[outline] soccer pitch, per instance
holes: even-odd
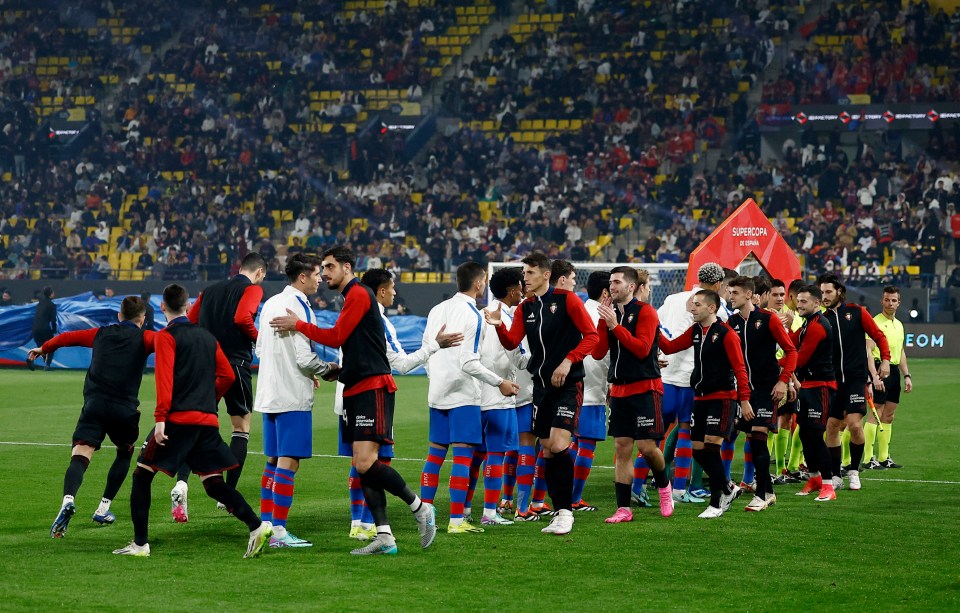
[[[109,552],[133,539],[129,511],[129,476],[114,504],[116,525],[97,528],[92,520],[114,452],[108,445],[94,457],[77,498],[77,512],[64,539],[50,539],[49,529],[59,507],[71,436],[82,402],[83,372],[0,372],[0,553],[0,609],[7,611],[64,608],[109,610],[430,611],[553,610],[624,610],[646,603],[665,611],[770,611],[820,608],[860,610],[956,610],[960,605],[960,551],[955,534],[960,521],[960,426],[953,397],[960,378],[960,360],[910,360],[917,391],[905,396],[895,423],[893,454],[904,470],[864,471],[862,492],[841,491],[836,502],[821,504],[794,496],[800,485],[779,487],[777,506],[758,514],[744,513],[742,497],[721,520],[698,520],[700,505],[678,505],[674,516],[663,520],[656,509],[636,510],[633,524],[605,525],[602,520],[614,510],[611,441],[600,444],[584,498],[601,510],[577,515],[573,533],[562,538],[540,534],[543,521],[491,528],[479,535],[447,535],[449,459],[444,466],[437,501],[439,533],[432,548],[421,551],[413,518],[401,502],[389,497],[391,518],[400,551],[398,556],[356,558],[347,553],[357,542],[349,539],[348,459],[335,457],[337,424],[331,408],[334,385],[325,383],[317,394],[313,458],[302,463],[289,522],[292,531],[314,542],[313,549],[269,551],[260,559],[242,560],[248,532],[241,523],[217,510],[195,476],[190,479],[190,523],[172,524],[169,509],[170,480],[161,475],[154,481],[150,539],[152,558],[115,557]],[[426,378],[400,377],[397,403],[395,468],[416,488],[427,444]],[[263,456],[251,452],[239,487],[256,510]],[[141,439],[152,425],[153,377],[146,376],[141,392]],[[261,450],[259,415],[254,418],[250,450]],[[482,507],[482,482],[474,501],[475,517]],[[742,438],[732,474],[740,477]]]

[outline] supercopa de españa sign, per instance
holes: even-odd
[[[782,279],[787,284],[794,279],[800,278],[801,272],[799,260],[791,248],[773,226],[760,208],[753,199],[748,199],[739,207],[711,233],[707,239],[692,252],[688,267],[685,287],[690,290],[697,281],[697,272],[701,265],[707,262],[714,262],[728,268],[735,268],[752,253],[773,278]]]

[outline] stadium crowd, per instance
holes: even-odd
[[[573,260],[614,259],[614,251],[590,248],[601,237],[615,238],[644,220],[654,228],[648,237],[627,234],[618,261],[683,261],[724,216],[749,196],[757,199],[813,272],[852,268],[851,274],[908,285],[907,266],[920,266],[923,284],[932,284],[951,242],[956,261],[960,234],[955,171],[943,163],[957,154],[960,128],[933,130],[923,156],[862,146],[851,160],[835,136],[825,141],[808,132],[786,144],[780,161],[762,159],[757,138],[742,138],[756,126],[738,84],[756,82],[772,58],[774,42],[793,35],[803,21],[802,4],[745,2],[736,9],[707,2],[640,3],[627,11],[614,0],[572,3],[556,26],[496,37],[444,84],[443,109],[463,121],[463,128],[438,135],[422,163],[402,163],[399,137],[388,132],[364,147],[348,132],[367,107],[367,88],[401,88],[413,99],[429,86],[438,56],[420,39],[453,23],[460,2],[438,8],[387,2],[383,11],[344,12],[338,3],[275,2],[271,11],[241,3],[192,3],[199,25],[184,25],[181,5],[156,3],[135,12],[94,0],[77,0],[56,11],[35,8],[19,18],[26,27],[0,51],[4,99],[0,162],[9,179],[0,185],[0,277],[114,278],[116,271],[105,253],[127,253],[132,267],[165,279],[219,278],[252,250],[268,256],[268,275],[281,279],[283,254],[343,244],[359,253],[358,267],[447,272],[466,261],[504,261],[536,251]],[[950,40],[954,16],[878,2],[875,11],[832,5],[816,23],[816,33],[877,33],[860,54],[912,66],[892,55],[914,47],[917,62],[930,62]],[[35,132],[40,95],[53,90],[67,98],[90,91],[107,100],[102,134],[81,151],[59,156]],[[785,77],[808,88],[807,74],[834,81],[815,47],[788,60]],[[513,138],[523,121],[577,121],[575,129],[551,131],[537,143]],[[42,78],[37,63],[46,53],[94,58]],[[117,40],[95,20],[118,15],[138,34]],[[336,171],[334,156],[350,148],[350,179]],[[708,148],[721,149],[716,169],[704,172],[700,161]],[[317,104],[307,93],[316,90],[342,91],[341,98]],[[864,90],[879,98],[896,94],[875,78]],[[376,51],[369,59],[347,50],[359,43]],[[293,130],[317,122],[334,126],[326,131]],[[929,88],[916,95],[935,101],[941,95]],[[765,103],[783,98],[767,87]],[[953,78],[943,78],[939,87],[954,88]],[[53,23],[77,25],[62,33]],[[681,35],[660,37],[670,27]]]

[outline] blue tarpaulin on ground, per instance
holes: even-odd
[[[91,292],[53,300],[57,307],[58,333],[92,328],[116,323],[122,297],[99,299]],[[32,327],[36,304],[0,307],[0,363],[25,362],[28,350],[36,346],[32,336]],[[420,349],[426,318],[414,316],[397,316],[389,318],[397,330],[398,337],[405,351],[412,352]],[[91,349],[77,347],[58,350],[54,356],[53,368],[84,369],[89,367]],[[339,313],[328,311],[315,311],[316,321],[320,327],[332,327]],[[166,320],[160,308],[160,297],[151,297],[151,303],[155,310],[155,327],[158,331],[164,327]],[[337,350],[318,345],[317,352],[321,359],[332,361],[337,360]],[[422,368],[410,374],[423,374]],[[153,356],[148,361],[148,366],[153,366]]]

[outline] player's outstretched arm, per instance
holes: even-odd
[[[522,312],[522,307],[524,303],[522,302],[515,312],[514,318],[509,329],[503,324],[500,313],[498,309],[493,312],[484,309],[484,317],[487,323],[494,326],[497,334],[502,346],[508,350],[512,350],[519,346],[525,335],[525,329]]]
[[[29,350],[27,359],[33,361],[40,357],[52,353],[61,348],[66,347],[80,346],[85,347],[91,347],[100,328],[89,328],[91,329],[80,330],[62,333],[47,341],[40,347]]]
[[[685,332],[675,339],[669,339],[660,329],[659,348],[664,354],[668,355],[680,352],[693,346],[693,333],[694,327],[690,326]]]

